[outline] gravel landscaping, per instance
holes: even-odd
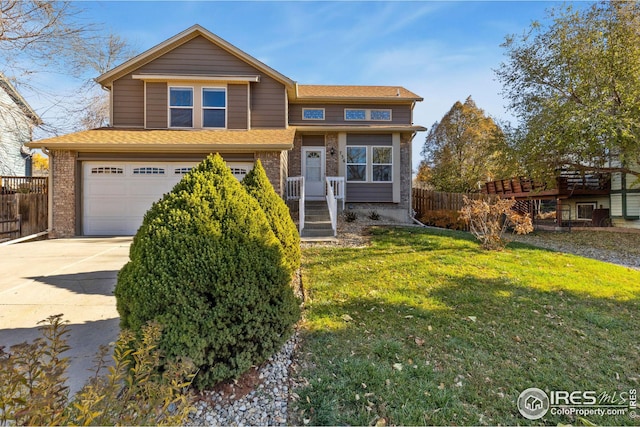
[[[287,412],[289,396],[289,377],[288,372],[292,362],[292,358],[297,342],[297,334],[294,334],[282,347],[280,351],[269,359],[260,368],[254,368],[233,384],[227,384],[216,390],[203,392],[196,404],[196,413],[192,415],[189,425],[228,426],[251,426],[258,425],[281,426],[287,425]]]

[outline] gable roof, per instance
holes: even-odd
[[[273,78],[289,88],[294,88],[295,82],[272,68],[197,24],[129,60],[96,78],[96,82],[105,87],[110,86],[113,81],[160,57],[166,53],[195,38],[201,36],[217,46]]]
[[[0,72],[0,88],[2,88],[12,100],[23,112],[32,122],[35,126],[42,124],[42,120],[21,95],[17,91],[5,75]]]
[[[380,101],[422,101],[423,98],[408,90],[400,86],[368,86],[346,85],[297,85],[297,95],[296,100],[301,101],[367,101],[371,100]]]

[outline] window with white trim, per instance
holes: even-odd
[[[347,155],[346,164],[346,182],[352,182],[388,183],[393,181],[393,150],[391,146],[346,146]]]
[[[303,108],[302,111],[302,119],[305,120],[325,120],[325,109],[323,108]]]
[[[349,182],[367,182],[367,146],[349,146],[345,148],[347,153],[346,166],[346,180]]]
[[[590,202],[588,203],[576,203],[576,218],[579,220],[591,220],[593,217],[593,212],[596,208],[596,202]]]
[[[226,88],[202,88],[202,125],[206,128],[226,128]]]
[[[372,164],[372,182],[390,182],[393,180],[392,167],[392,147],[388,146],[372,146],[371,148],[372,156],[371,154]]]
[[[182,167],[180,168],[175,168],[174,170],[174,174],[177,175],[183,175],[189,173],[192,169],[192,167]]]
[[[193,127],[193,88],[189,87],[169,87],[169,127],[188,128]]]
[[[344,117],[345,121],[392,121],[392,109],[344,109]]]

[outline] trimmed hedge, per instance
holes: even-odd
[[[273,232],[283,246],[285,259],[284,262],[293,273],[299,269],[301,261],[300,238],[297,228],[291,217],[289,210],[283,200],[275,191],[268,178],[260,160],[257,160],[253,170],[246,175],[242,182],[247,192],[255,198],[265,213]]]
[[[237,377],[253,365],[259,364],[276,351],[288,337],[300,314],[298,303],[289,284],[290,280],[289,270],[284,263],[282,246],[271,230],[265,214],[257,202],[234,177],[219,155],[207,158],[148,211],[130,249],[130,260],[119,273],[115,293],[122,327],[139,331],[148,321],[156,321],[164,328],[160,346],[169,361],[188,356],[200,370],[195,379],[195,385],[200,388],[209,387],[221,381]]]

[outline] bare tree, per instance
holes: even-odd
[[[132,54],[126,41],[114,34],[105,34],[97,23],[90,23],[82,19],[83,2],[24,0],[0,0],[0,72],[4,72],[17,89],[35,93],[48,107],[38,113],[43,116],[55,110],[59,113],[39,128],[46,133],[55,135],[64,132],[103,126],[108,120],[108,100],[92,79]],[[69,93],[56,92],[55,88],[40,83],[44,73],[52,73],[75,79],[77,86]]]
[[[15,76],[22,72],[29,74],[35,71],[30,65],[35,62],[39,66],[58,66],[73,59],[73,53],[68,50],[69,46],[88,36],[94,30],[88,25],[79,23],[77,19],[80,12],[72,2],[62,2],[30,0],[0,0],[0,57],[7,66],[13,68]]]
[[[85,70],[92,70],[97,75],[101,75],[132,56],[134,52],[126,40],[117,35],[110,34],[102,38],[94,38],[77,44],[72,48],[76,57],[74,64],[77,68],[76,73]],[[108,125],[109,117],[109,101],[108,94],[99,87],[92,78],[84,81],[83,88],[80,92],[79,108],[72,110],[73,116],[77,118],[75,128],[80,129],[92,129]]]

